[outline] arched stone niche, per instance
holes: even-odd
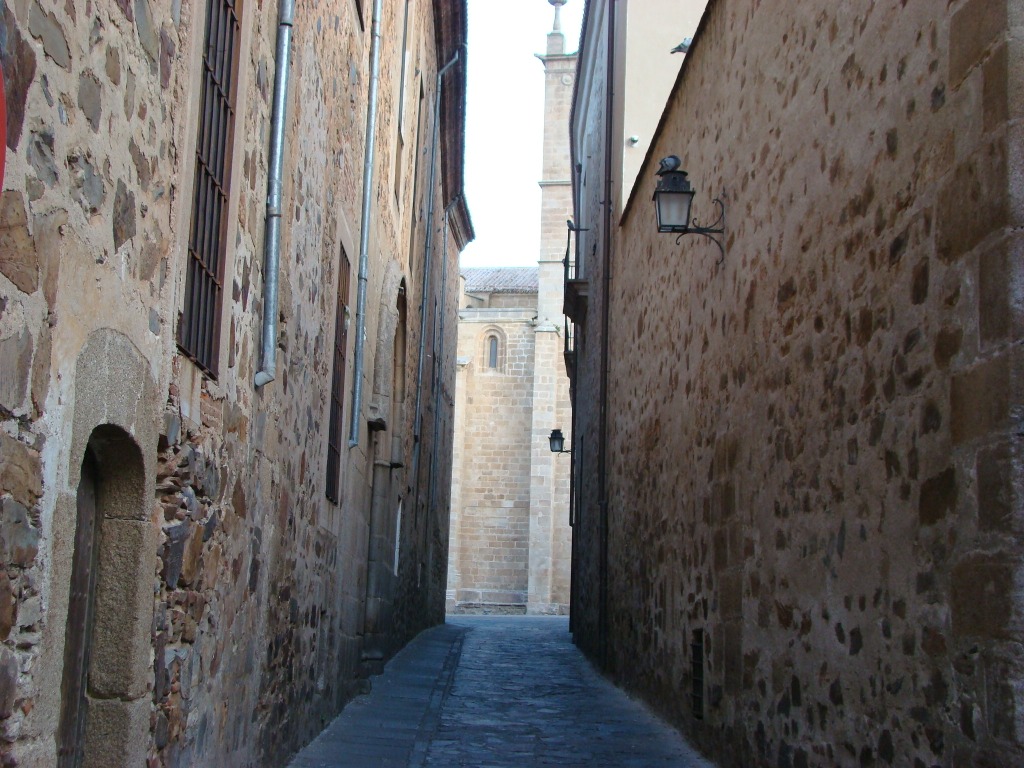
[[[479,338],[479,358],[478,370],[487,373],[502,373],[506,372],[507,348],[507,336],[504,330],[500,326],[491,324],[485,327],[481,332]]]
[[[83,464],[88,450],[95,484],[97,532],[93,618],[90,625],[83,765],[111,767],[143,765],[147,754],[151,705],[153,589],[157,563],[158,527],[152,522],[157,436],[157,389],[147,361],[127,337],[111,328],[92,332],[77,360],[71,449],[68,454],[68,487],[60,494],[54,516],[53,589],[46,650],[51,682],[47,711],[56,750],[61,716],[61,686],[67,642],[81,642],[67,622]]]
[[[391,392],[394,374],[393,346],[399,320],[399,313],[395,299],[405,282],[401,265],[392,258],[388,263],[382,287],[373,364],[373,386],[374,398],[372,406],[377,410],[377,414],[385,418],[390,428],[397,417],[392,411],[392,401],[395,393]]]

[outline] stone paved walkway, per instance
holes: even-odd
[[[290,768],[528,768],[535,766],[638,768],[669,766],[681,768],[712,768],[678,734],[599,675],[572,644],[565,617],[456,617],[449,617],[448,623],[422,633],[390,662],[382,675],[374,679],[371,694],[355,699],[319,737],[291,761]]]

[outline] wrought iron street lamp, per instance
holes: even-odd
[[[713,237],[724,233],[724,205],[718,197],[712,201],[719,207],[719,217],[709,226],[700,226],[695,219],[690,218],[694,192],[687,177],[687,172],[679,170],[681,162],[677,156],[671,155],[661,160],[657,174],[659,178],[653,197],[656,207],[658,229],[659,233],[671,233],[678,234],[677,245],[685,234],[693,234],[702,235],[713,241],[720,249],[722,256],[719,263],[724,259],[724,246],[720,238]]]
[[[571,450],[564,450],[564,436],[561,430],[557,428],[553,429],[549,437],[550,450],[554,453],[571,453]]]

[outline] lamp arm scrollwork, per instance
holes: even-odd
[[[721,199],[717,197],[711,201],[719,207],[719,214],[716,220],[709,226],[705,227],[699,225],[695,217],[692,221],[693,225],[677,237],[676,244],[679,245],[683,236],[690,234],[696,234],[701,235],[710,240],[718,246],[722,255],[716,264],[721,264],[724,260],[725,254],[724,245],[721,239],[712,235],[720,235],[724,233],[724,205]]]

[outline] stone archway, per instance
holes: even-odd
[[[58,746],[58,767],[63,768],[80,766],[84,759],[85,733],[88,704],[86,692],[95,609],[96,564],[98,549],[98,517],[97,500],[99,493],[98,469],[94,452],[87,449],[81,468],[81,477],[77,492],[77,514],[67,616],[65,627],[64,660],[61,684],[61,711],[57,738]]]
[[[111,754],[111,745],[139,738],[130,726],[136,703],[147,691],[139,686],[139,674],[123,651],[139,643],[137,613],[152,621],[152,601],[139,600],[152,571],[146,572],[148,519],[144,498],[144,468],[141,449],[122,428],[112,425],[100,425],[92,431],[81,464],[81,474],[76,496],[76,518],[67,616],[65,626],[57,764],[62,768],[96,765],[119,765],[117,754]]]
[[[78,357],[75,372],[72,438],[67,458],[67,490],[60,493],[54,513],[51,618],[44,641],[43,677],[49,680],[37,715],[50,723],[60,766],[126,767],[144,764],[151,739],[149,733],[153,599],[152,588],[157,562],[158,528],[151,520],[157,442],[156,389],[147,359],[125,335],[108,328],[92,332]]]

